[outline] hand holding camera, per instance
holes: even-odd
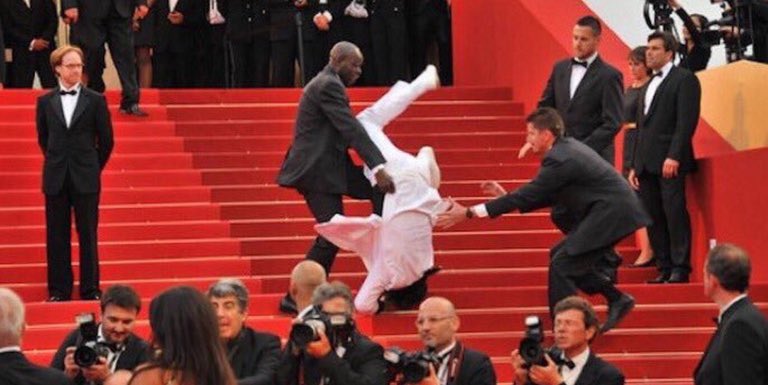
[[[310,342],[306,346],[305,351],[311,356],[315,358],[320,358],[325,356],[331,352],[331,348],[329,340],[324,331],[320,330],[318,333],[318,340]]]

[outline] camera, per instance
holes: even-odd
[[[95,317],[93,313],[84,313],[76,316],[76,322],[78,323],[81,339],[74,353],[74,360],[77,365],[84,368],[89,367],[98,362],[99,357],[109,357],[110,349],[106,343],[97,341],[98,337],[98,325],[95,321]]]
[[[673,10],[669,5],[668,0],[646,0],[644,4],[643,15],[646,23],[650,29],[655,30],[661,29],[668,32],[675,32],[674,23],[673,19],[671,17]],[[653,15],[651,15],[651,10],[653,10]]]
[[[429,368],[431,364],[436,369],[440,364],[439,356],[432,351],[426,351],[410,352],[404,351],[397,347],[388,348],[384,353],[384,358],[388,364],[388,372],[393,380],[397,374],[402,374],[402,383],[417,383],[429,375]]]
[[[548,349],[544,348],[542,344],[544,340],[544,333],[541,327],[541,322],[538,316],[528,316],[525,320],[526,329],[524,338],[520,342],[519,349],[519,353],[525,362],[524,367],[529,369],[531,365],[547,366],[545,354],[549,356],[557,366],[567,363],[563,358],[562,350],[554,346]]]
[[[349,337],[354,327],[353,321],[346,314],[333,314],[329,315],[321,310],[320,306],[313,306],[310,310],[303,315],[300,322],[293,324],[289,335],[289,339],[296,347],[303,348],[312,341],[317,341],[321,332],[325,334],[333,346]]]

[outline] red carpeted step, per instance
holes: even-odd
[[[135,154],[142,153],[146,154],[159,153],[180,152],[184,150],[182,138],[174,137],[158,137],[148,138],[139,137],[131,138],[116,138],[116,143],[112,156],[116,156],[123,153],[130,154]],[[36,140],[31,138],[15,139],[0,139],[0,153],[7,155],[21,155],[40,154],[40,149]]]
[[[107,168],[109,170],[151,170],[168,169],[193,168],[193,158],[191,154],[183,153],[158,153],[156,154],[142,154],[136,155],[118,154],[110,159]],[[33,155],[18,155],[14,156],[0,157],[0,172],[9,172],[32,171],[39,173],[41,172],[43,163],[43,157],[40,153]]]
[[[159,120],[152,120],[142,121],[137,119],[136,121],[117,121],[113,123],[113,133],[116,138],[142,137],[171,136],[176,135],[175,122]],[[37,139],[36,125],[34,120],[8,123],[3,123],[3,128],[0,132],[0,138],[26,138]]]
[[[198,170],[190,169],[158,170],[133,170],[127,171],[113,170],[108,167],[102,172],[101,183],[104,185],[116,187],[141,186],[164,186],[187,185],[199,185],[201,182],[201,174]],[[0,172],[0,185],[7,186],[12,186],[15,188],[23,188],[35,186],[39,186],[42,175],[38,172]]]
[[[99,217],[99,223],[120,222],[134,222],[138,220],[153,221],[169,221],[183,219],[194,220],[220,218],[220,206],[206,202],[190,202],[188,203],[158,203],[136,204],[105,204],[100,206]],[[14,207],[0,209],[0,223],[4,223],[16,225],[40,225],[45,223],[44,206],[29,206],[27,207]]]
[[[295,119],[297,108],[297,103],[265,103],[221,105],[175,105],[167,107],[167,117],[172,120],[185,121],[206,120],[213,116],[226,116],[231,120],[264,119]],[[523,114],[522,103],[507,101],[428,101],[414,103],[400,116],[404,117],[485,116],[519,116]],[[352,109],[357,113],[371,104],[352,102]]]
[[[180,221],[144,223],[139,222],[119,223],[102,223],[98,230],[99,241],[124,241],[164,239],[170,238],[181,239],[191,239],[200,238],[201,234],[214,238],[230,237],[230,224],[223,221],[208,220],[210,221]],[[0,226],[0,244],[15,244],[38,243],[45,239],[45,225],[23,227]]]
[[[50,91],[47,90],[31,89],[5,89],[0,100],[0,105],[35,105],[38,97]],[[141,106],[152,105],[157,105],[160,101],[160,91],[156,89],[148,89],[142,88],[140,96]],[[107,102],[111,105],[116,105],[120,103],[121,97],[121,90],[108,90],[104,93],[107,98]],[[497,91],[501,96],[504,88],[499,88]],[[494,95],[490,91],[479,95]]]
[[[390,135],[424,133],[429,134],[452,133],[472,133],[492,131],[499,131],[524,134],[525,123],[523,118],[518,116],[490,116],[456,117],[452,116],[442,117],[431,117],[406,117],[398,118],[386,126],[386,133]],[[218,120],[200,120],[192,122],[180,122],[176,124],[176,131],[178,135],[189,137],[212,136],[246,136],[269,135],[292,135],[294,126],[294,118],[269,120],[263,119],[224,121]]]
[[[141,106],[142,110],[148,113],[149,117],[137,117],[124,115],[119,113],[117,105],[109,105],[112,122],[136,122],[163,121],[168,120],[169,116],[165,106],[155,105],[145,105]],[[35,121],[36,104],[30,104],[28,105],[16,105],[10,106],[4,105],[0,105],[0,123],[26,121]]]

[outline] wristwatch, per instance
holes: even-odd
[[[471,207],[467,207],[465,214],[466,218],[470,219],[474,217],[475,217],[475,213],[473,212]]]

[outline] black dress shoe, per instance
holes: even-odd
[[[652,284],[660,284],[667,283],[670,277],[670,273],[661,273],[661,274],[656,277],[656,278],[646,281],[647,283]]]
[[[608,315],[606,320],[600,329],[601,333],[606,333],[617,325],[635,306],[635,301],[633,297],[625,293],[621,298],[609,304]]]
[[[80,299],[86,301],[96,300],[100,300],[101,298],[101,292],[97,291],[98,292],[93,292],[88,294],[84,294],[80,296]]]
[[[293,315],[298,315],[297,307],[295,301],[291,298],[289,294],[286,294],[280,301],[279,307],[279,311],[286,314]]]
[[[62,302],[69,301],[70,299],[70,298],[62,296],[55,295],[51,295],[46,301],[47,302]]]
[[[629,265],[628,267],[631,268],[643,268],[655,266],[656,262],[656,258],[652,256],[652,258],[645,262],[641,263],[634,263]]]
[[[119,110],[120,113],[126,115],[130,115],[138,117],[147,117],[148,115],[149,114],[139,108],[138,104],[135,104],[128,107],[121,107]]]
[[[689,281],[689,275],[686,273],[681,273],[673,272],[667,282],[670,283],[688,283]]]

